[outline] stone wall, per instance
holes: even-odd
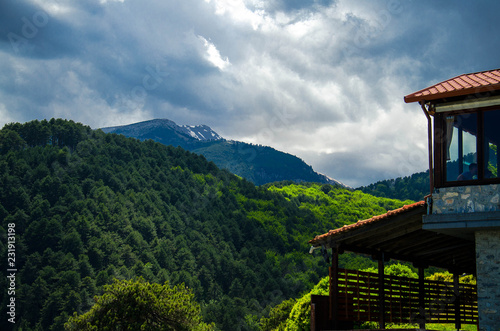
[[[500,278],[500,230],[485,230],[481,231],[476,231],[475,235],[476,247],[476,262],[478,297],[479,327],[479,331],[496,331],[500,330],[500,288],[499,284]]]
[[[479,331],[500,331],[500,229],[497,218],[493,219],[485,218],[492,225],[485,229],[475,228],[476,271],[477,275],[478,299]],[[482,217],[493,215],[486,212],[500,212],[500,184],[491,185],[481,185],[439,188],[432,194],[432,214],[452,220],[469,220],[468,216],[454,216],[451,214],[463,214],[484,213]],[[477,214],[469,218],[476,221]]]
[[[432,212],[434,214],[463,213],[485,212],[494,211],[500,211],[500,185],[496,184],[488,185],[465,186],[440,188],[433,193],[432,197],[433,201]]]

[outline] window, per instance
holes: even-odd
[[[490,111],[484,112],[484,145],[485,143],[484,152],[484,178],[499,178],[498,170],[499,168],[500,160],[498,152],[498,145],[500,142],[500,110],[495,111]]]
[[[472,112],[450,113],[437,113],[435,119],[435,139],[436,145],[435,164],[436,186],[448,186],[500,182],[498,172],[500,160],[497,150],[500,139],[500,109],[494,109]],[[442,132],[441,136],[437,132]]]
[[[472,180],[477,179],[477,140],[476,136],[477,124],[477,114],[472,113],[462,115],[446,116],[446,174],[446,181],[467,180]]]

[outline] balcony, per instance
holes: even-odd
[[[331,296],[311,296],[311,331],[328,330],[353,329],[354,325],[364,322],[378,322],[382,329],[386,323],[394,323],[398,324],[415,323],[421,326],[427,323],[454,323],[458,330],[464,324],[478,325],[477,300],[477,289],[475,285],[452,282],[443,282],[384,275],[380,278],[379,274],[352,270],[330,268],[330,287],[332,291]]]

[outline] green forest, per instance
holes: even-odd
[[[273,308],[309,293],[328,272],[328,266],[319,254],[309,254],[308,241],[316,235],[402,206],[410,202],[380,197],[325,184],[283,182],[257,186],[218,167],[201,156],[178,147],[166,146],[151,140],[143,141],[114,134],[109,134],[69,120],[53,119],[47,120],[6,124],[0,132],[0,235],[1,268],[5,271],[13,266],[7,265],[8,229],[15,223],[15,325],[2,317],[0,330],[63,330],[71,316],[87,313],[113,282],[141,279],[150,284],[168,284],[176,288],[188,288],[199,308],[201,321],[219,330],[262,330],[261,320],[268,317]],[[343,268],[366,269],[375,265],[370,259],[343,253],[340,264]],[[2,290],[0,314],[7,317],[7,305],[13,296]],[[9,288],[9,278],[1,277],[0,288]]]
[[[358,190],[379,197],[383,197],[407,200],[420,201],[424,199],[424,197],[430,194],[429,171],[423,172],[417,173],[404,177],[399,177],[395,179],[382,180],[366,186],[358,188]]]

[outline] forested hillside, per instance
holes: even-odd
[[[301,185],[283,183],[260,187],[218,168],[202,156],[151,141],[141,141],[114,134],[107,134],[71,121],[54,120],[7,124],[0,132],[0,173],[1,267],[4,271],[14,266],[7,266],[7,229],[15,227],[15,274],[16,330],[60,330],[71,314],[88,311],[94,302],[92,297],[102,294],[103,285],[112,283],[113,279],[132,279],[139,276],[152,283],[169,282],[174,285],[183,283],[191,289],[202,308],[203,319],[208,323],[214,322],[222,330],[250,330],[256,328],[259,318],[271,307],[289,298],[295,298],[311,289],[328,272],[321,256],[308,254],[308,240],[335,227],[369,217],[403,205],[400,201],[380,198],[328,185],[307,184]],[[370,261],[344,254],[341,264],[346,267],[369,266]],[[2,291],[0,313],[6,317],[7,303],[13,297]],[[13,326],[5,318],[1,320],[0,330],[9,329]],[[0,287],[9,288],[9,279],[2,277]]]
[[[296,156],[291,154],[279,151],[271,147],[246,143],[237,141],[219,140],[214,142],[208,142],[201,144],[197,148],[189,149],[198,154],[204,155],[208,159],[212,161],[221,168],[226,169],[258,185],[279,181],[290,180],[297,182],[307,182],[334,183],[334,181],[325,176],[314,171],[312,167]]]
[[[415,201],[421,201],[424,197],[430,193],[429,178],[429,171],[412,174],[411,176],[401,177],[394,179],[380,181],[357,189],[374,196],[405,200],[407,199]]]
[[[290,180],[298,182],[315,182],[335,184],[335,181],[321,174],[316,173],[311,166],[307,164],[301,159],[293,155],[279,151],[271,147],[224,139],[206,126],[188,127],[192,132],[186,132],[186,126],[180,126],[167,119],[156,119],[122,126],[103,128],[103,132],[122,134],[126,136],[143,140],[151,139],[166,145],[179,146],[185,149],[204,156],[209,160],[214,162],[219,168],[225,169],[258,185],[277,181]],[[205,130],[200,136],[206,135],[208,139],[201,139],[195,132],[201,129]]]

